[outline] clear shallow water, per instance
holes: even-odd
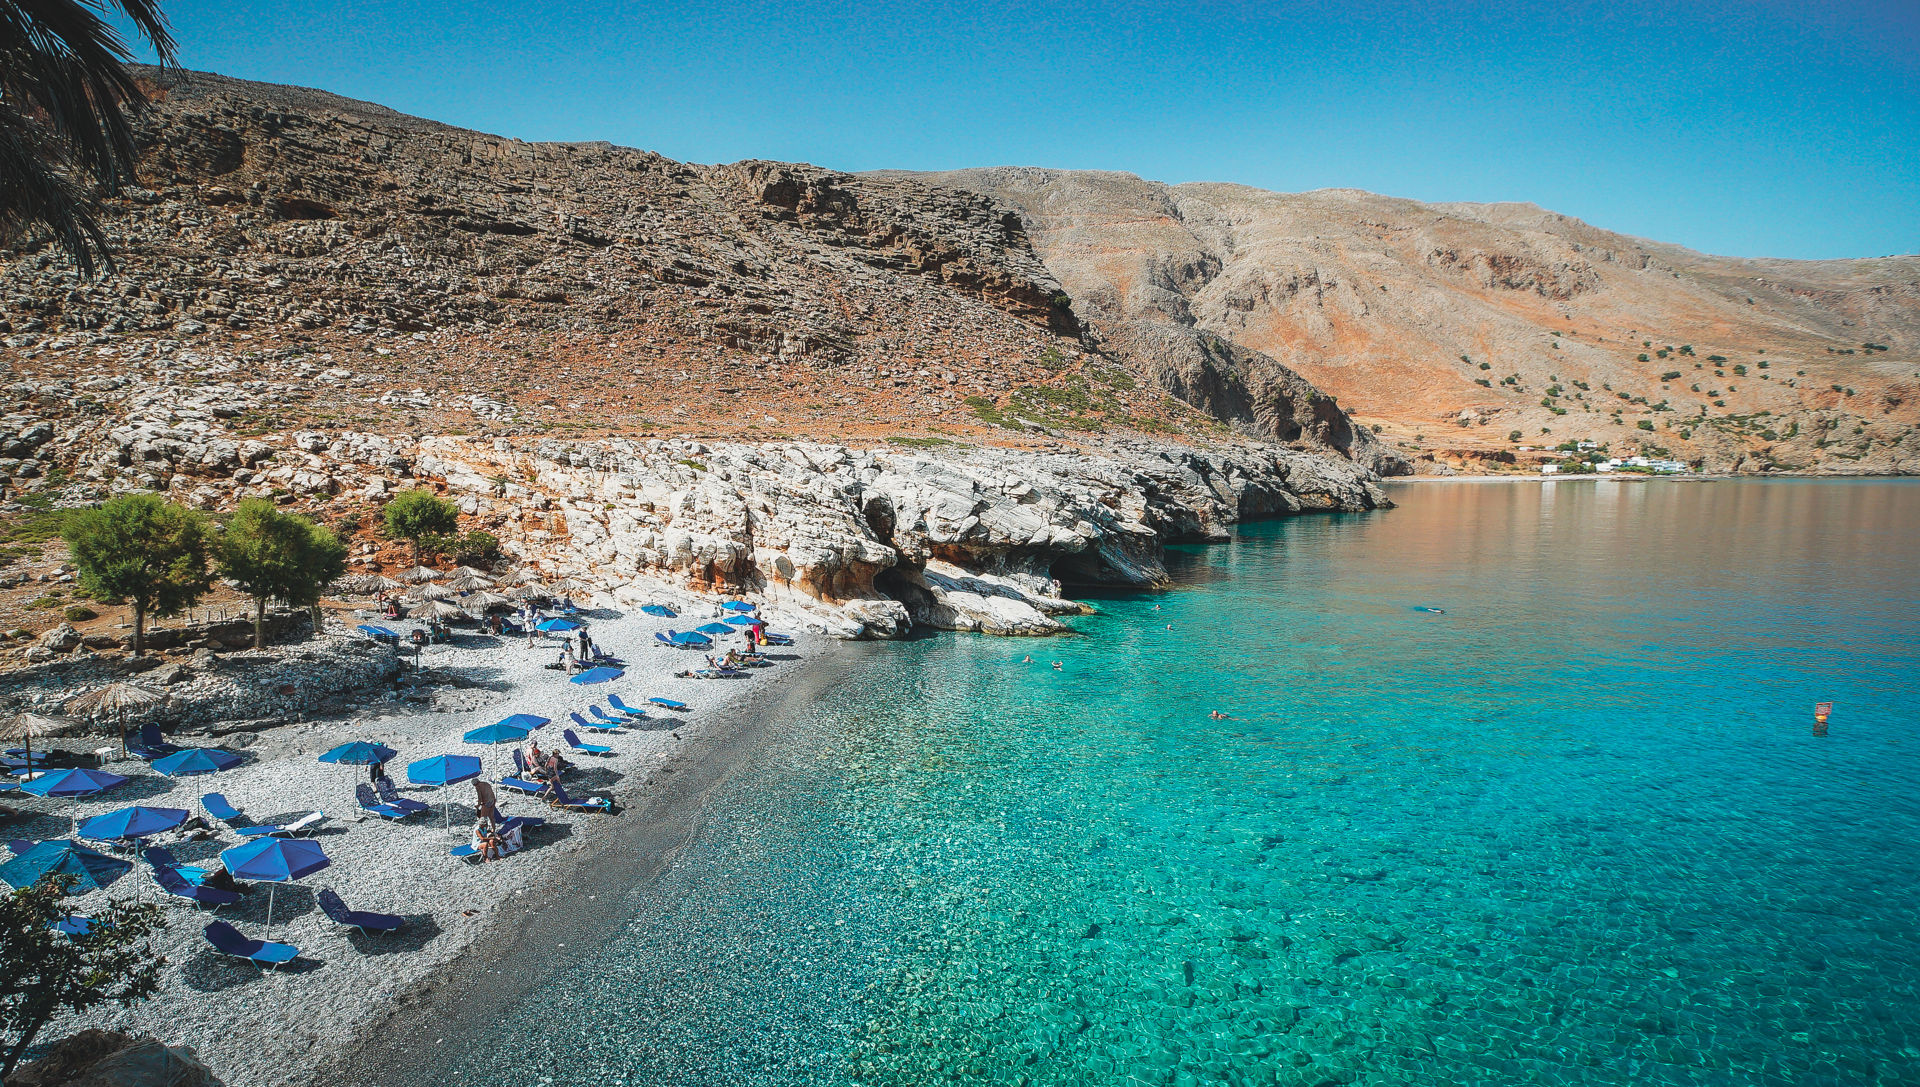
[[[1709,484],[1420,484],[1396,489],[1397,511],[1250,526],[1236,543],[1176,555],[1177,592],[1100,599],[1076,638],[1029,642],[947,635],[901,645],[851,647],[857,667],[715,796],[713,820],[639,905],[629,928],[523,1002],[528,1014],[465,1047],[444,1079],[470,1083],[1063,1084],[1891,1084],[1920,1080],[1920,485],[1771,481]],[[1830,735],[1812,736],[1811,705],[1837,702]]]

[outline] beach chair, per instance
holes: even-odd
[[[135,757],[149,762],[178,752],[182,749],[177,745],[165,742],[157,725],[150,722],[140,728],[137,739],[127,741],[127,752]]]
[[[375,785],[380,800],[387,805],[409,814],[424,813],[432,810],[430,805],[414,799],[402,797],[398,794],[397,788],[391,778],[382,776]]]
[[[327,817],[322,811],[312,811],[287,824],[279,825],[269,829],[268,833],[274,836],[290,837],[310,834],[317,830]]]
[[[565,729],[562,734],[564,739],[571,749],[580,752],[601,755],[610,755],[613,750],[609,745],[587,744],[580,741],[576,733],[571,729]]]
[[[174,868],[153,867],[152,872],[153,881],[169,896],[191,902],[197,910],[203,906],[211,907],[216,913],[220,907],[241,901],[241,894],[211,887],[199,886],[190,883]]]
[[[682,712],[690,711],[690,707],[685,703],[661,697],[652,697],[647,700],[650,704],[670,710]]]
[[[330,888],[322,888],[316,894],[316,899],[324,914],[338,924],[357,929],[364,934],[370,931],[382,933],[395,931],[404,925],[404,919],[397,916],[349,909],[341,898]]]
[[[629,719],[622,717],[615,717],[608,714],[596,704],[588,707],[588,712],[594,719],[594,724],[590,726],[597,731],[616,731],[622,728]]]
[[[93,919],[85,915],[71,914],[65,917],[50,923],[49,927],[53,930],[71,938],[76,938],[88,935],[92,932],[94,925]]]
[[[229,803],[223,794],[214,793],[202,795],[201,802],[203,809],[209,817],[217,820],[242,837],[249,838],[270,834],[281,828],[273,825],[258,826],[247,823],[243,814]]]
[[[504,776],[499,781],[500,786],[526,795],[537,796],[545,791],[546,786],[539,782],[514,776]]]
[[[292,945],[249,939],[231,925],[221,921],[214,921],[205,927],[204,934],[208,943],[220,954],[249,960],[262,969],[279,967],[298,957],[298,949]]]
[[[574,811],[588,811],[611,814],[614,810],[612,800],[604,797],[594,797],[582,799],[571,798],[559,783],[555,781],[548,790],[547,801],[551,806]]]
[[[155,869],[170,869],[191,885],[198,886],[202,884],[210,873],[207,869],[196,866],[181,865],[171,851],[163,847],[151,846],[142,851],[143,858]]]
[[[389,820],[404,820],[410,813],[384,803],[376,796],[372,787],[364,781],[356,785],[355,796],[361,810]]]
[[[609,694],[606,699],[613,710],[633,720],[644,719],[646,715],[644,709],[637,709],[628,705],[616,694]]]
[[[482,851],[474,846],[469,842],[456,846],[449,850],[449,855],[458,859],[470,862],[478,862],[483,856]]]
[[[32,841],[23,839],[11,839],[6,842],[7,849],[16,856],[22,855],[29,850],[36,844]]]

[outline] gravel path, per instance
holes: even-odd
[[[421,662],[473,685],[439,689],[432,709],[378,701],[347,719],[284,725],[253,736],[227,737],[230,750],[249,740],[245,765],[212,777],[169,780],[133,762],[108,767],[134,780],[77,809],[81,819],[132,803],[199,810],[199,796],[217,790],[257,822],[318,808],[330,817],[318,840],[333,863],[327,869],[276,890],[272,930],[266,927],[266,887],[218,914],[249,935],[295,944],[302,952],[293,970],[262,976],[251,964],[214,955],[201,936],[209,915],[169,902],[162,946],[169,961],[158,996],[129,1010],[111,1008],[51,1025],[42,1037],[51,1041],[85,1025],[134,1030],[193,1047],[231,1087],[285,1083],[316,1067],[435,972],[459,959],[522,905],[556,893],[555,868],[613,839],[618,821],[645,811],[678,767],[753,706],[763,704],[800,673],[800,658],[823,648],[818,636],[797,634],[795,647],[768,651],[779,663],[747,680],[696,681],[672,678],[672,671],[703,663],[699,654],[661,649],[652,633],[706,622],[686,613],[672,620],[608,611],[589,621],[596,644],[628,661],[626,676],[609,684],[581,687],[543,666],[557,659],[558,645],[464,635],[462,645],[434,648]],[[614,746],[612,756],[575,755],[567,784],[570,794],[609,793],[629,812],[613,816],[555,811],[532,799],[497,789],[504,814],[544,815],[548,825],[528,833],[526,849],[501,861],[477,865],[447,855],[471,827],[474,791],[467,783],[446,789],[453,829],[444,829],[438,812],[394,824],[360,812],[352,796],[366,769],[320,764],[316,755],[350,739],[375,739],[399,750],[389,769],[404,794],[439,806],[438,791],[404,785],[406,762],[442,753],[481,754],[493,779],[509,761],[508,748],[465,745],[460,734],[516,711],[555,718],[535,735],[544,749],[559,742],[567,710],[581,710],[612,692],[634,706],[651,695],[677,699],[693,707],[683,715],[656,709],[654,720],[609,736],[581,734],[582,741]],[[320,887],[332,887],[354,908],[406,916],[406,928],[389,936],[364,936],[329,922],[312,898]],[[71,802],[21,801],[46,813],[11,824],[7,834],[38,839],[66,834]],[[161,837],[184,863],[210,863],[237,838],[215,823],[216,838]],[[143,864],[108,890],[74,900],[83,913],[110,895],[156,896]]]

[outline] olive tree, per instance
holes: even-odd
[[[280,511],[269,501],[255,498],[242,501],[228,524],[218,546],[218,573],[252,597],[254,608],[254,647],[264,647],[267,600],[276,597],[296,606],[311,607],[318,603],[324,586],[346,572],[347,549],[331,530],[317,525],[305,517]]]
[[[147,615],[172,616],[196,603],[212,585],[208,561],[212,538],[204,516],[150,494],[128,494],[69,517],[62,533],[79,574],[80,590],[93,599],[107,603],[131,605],[133,616],[132,654],[141,656]]]
[[[453,503],[425,489],[414,489],[399,493],[385,507],[382,514],[384,531],[389,537],[408,540],[412,546],[413,562],[418,566],[421,556],[421,542],[425,537],[446,535],[455,531],[458,525],[458,509]]]

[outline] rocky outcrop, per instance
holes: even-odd
[[[776,609],[844,637],[895,637],[919,625],[1010,634],[1048,633],[1062,628],[1056,616],[1082,610],[1062,594],[1065,583],[1151,585],[1165,579],[1159,548],[1167,541],[1223,539],[1235,521],[1316,511],[1370,509],[1387,503],[1371,477],[1345,463],[1256,443],[1208,451],[1128,442],[1095,453],[1025,454],[957,448],[935,455],[799,443],[748,445],[665,440],[515,445],[440,438],[421,443],[413,473],[443,484],[473,519],[541,567],[592,584],[627,606],[684,590],[753,593]]]
[[[359,638],[329,635],[265,649],[219,654],[203,648],[184,660],[93,656],[82,649],[67,657],[0,673],[0,706],[56,714],[74,698],[98,686],[129,679],[166,696],[165,703],[147,711],[127,715],[125,723],[132,728],[150,719],[188,727],[235,720],[282,719],[334,708],[351,697],[390,683],[402,670],[396,649]]]

